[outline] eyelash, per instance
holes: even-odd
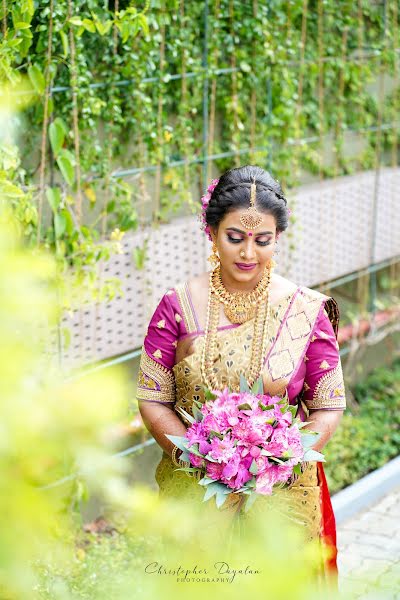
[[[243,239],[232,238],[229,234],[228,236],[227,235],[228,239],[231,243],[237,244],[243,241]],[[270,241],[264,241],[266,242],[256,240],[256,243],[261,246],[266,246],[270,244]]]

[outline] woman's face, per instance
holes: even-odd
[[[229,285],[242,284],[237,287],[245,288],[256,284],[261,277],[268,262],[272,257],[274,252],[276,239],[276,220],[271,214],[261,213],[263,217],[262,223],[254,230],[246,229],[239,220],[246,209],[238,209],[228,213],[220,223],[217,232],[211,231],[213,239],[216,243],[221,263],[221,270],[224,282]],[[244,265],[253,265],[245,270]]]

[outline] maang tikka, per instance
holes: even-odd
[[[261,224],[263,220],[263,216],[257,209],[255,205],[256,195],[256,186],[255,179],[253,176],[253,181],[250,188],[250,204],[249,208],[244,211],[240,218],[240,221],[245,228],[251,230],[258,228]]]

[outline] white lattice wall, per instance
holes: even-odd
[[[285,233],[280,239],[277,272],[302,285],[313,286],[400,254],[400,240],[397,217],[400,206],[400,169],[381,169],[378,179],[372,171],[302,187],[288,198],[297,222],[291,226],[290,242],[295,248],[289,255],[289,236]],[[197,218],[177,219],[170,224],[128,235],[124,239],[124,254],[114,256],[103,268],[104,276],[118,276],[122,281],[123,296],[115,299],[107,305],[97,305],[64,318],[62,326],[71,330],[71,344],[62,352],[62,362],[67,369],[131,351],[141,346],[148,322],[160,298],[167,289],[177,283],[209,269],[207,257],[210,253],[210,244],[201,230]],[[137,270],[131,255],[136,245],[142,247],[145,237],[149,240],[145,270]],[[378,184],[377,211],[373,212],[375,184]],[[376,235],[374,251],[371,256],[371,241]]]

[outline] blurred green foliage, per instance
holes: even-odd
[[[22,153],[21,169],[11,175],[36,189],[29,209],[17,214],[29,238],[55,250],[60,267],[72,265],[83,275],[100,260],[108,257],[110,232],[134,230],[143,224],[164,222],[175,215],[198,211],[198,200],[211,176],[243,163],[266,165],[284,186],[298,185],[301,171],[327,178],[373,167],[378,143],[393,154],[388,163],[397,165],[398,135],[395,124],[399,110],[398,78],[399,14],[396,0],[385,3],[342,1],[338,11],[336,1],[303,2],[219,0],[208,4],[191,0],[158,0],[137,2],[56,1],[8,0],[0,7],[1,24],[0,82],[18,84],[25,73],[37,101],[23,113],[19,142]],[[380,70],[395,83],[380,100],[376,88]],[[347,143],[348,131],[360,130],[354,146]],[[205,155],[217,155],[203,169],[202,160]],[[386,125],[381,134],[375,130],[378,121]],[[134,172],[125,178],[122,171],[133,168]],[[59,191],[59,201],[54,202],[55,189]]]

